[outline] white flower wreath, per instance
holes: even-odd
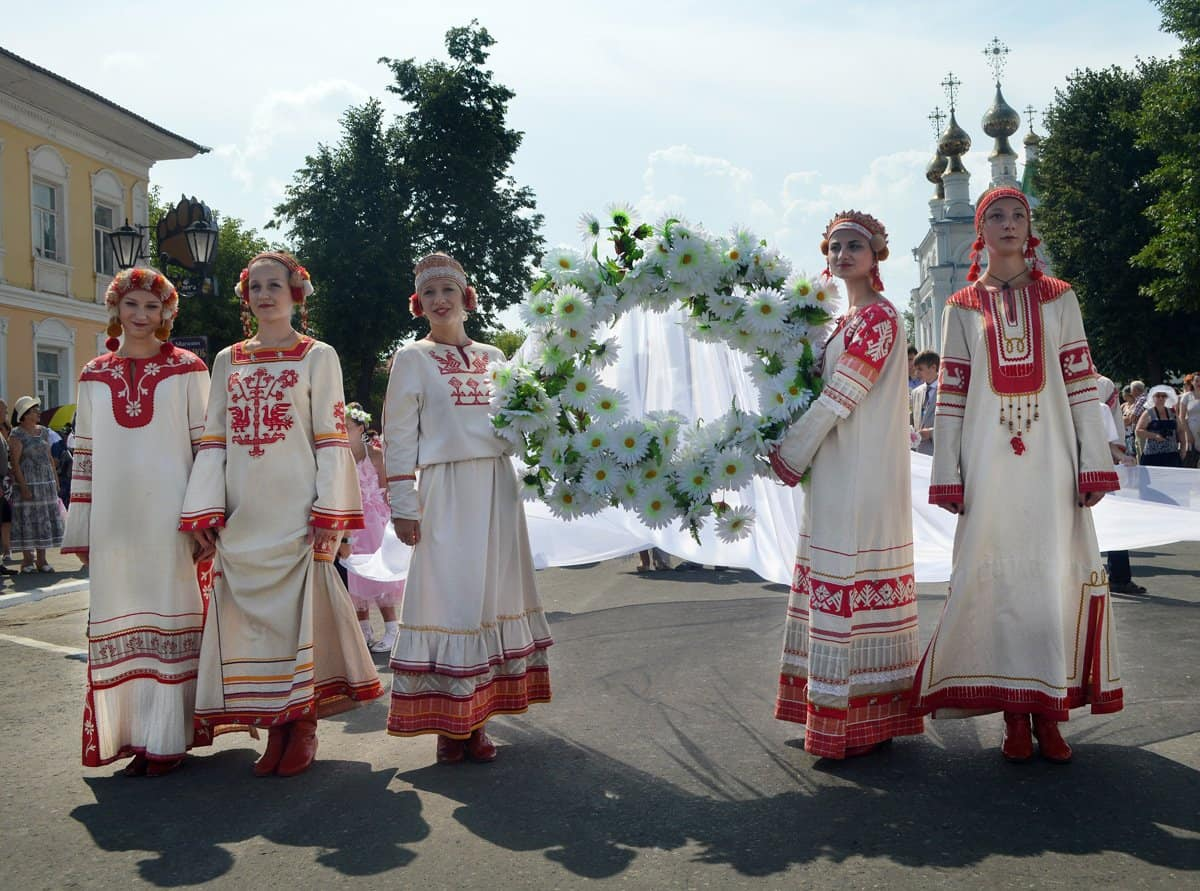
[[[498,433],[515,445],[525,464],[521,475],[525,497],[542,499],[557,516],[568,519],[616,505],[634,510],[645,525],[656,529],[679,519],[696,539],[705,518],[715,514],[717,535],[726,542],[743,538],[753,526],[753,510],[728,505],[719,494],[743,489],[755,474],[772,475],[766,454],[821,391],[815,371],[838,293],[831,281],[790,274],[790,263],[744,228],[722,238],[673,218],[657,226],[637,222],[628,206],[612,206],[608,225],[585,213],[579,224],[591,247],[590,254],[558,248],[543,258],[544,275],[526,296],[519,310],[531,333],[521,357],[491,367],[493,423]],[[697,340],[725,343],[749,356],[748,368],[760,392],[756,413],[735,405],[716,421],[690,425],[676,413],[652,412],[640,419],[627,419],[627,396],[602,384],[596,372],[616,360],[616,339],[601,339],[619,316],[636,305],[659,313],[678,305],[687,310],[686,327]],[[613,244],[613,256],[600,255],[601,237]]]

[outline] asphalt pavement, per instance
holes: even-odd
[[[591,884],[644,888],[1175,888],[1200,886],[1200,698],[1196,690],[1200,644],[1200,543],[1133,553],[1134,572],[1149,594],[1114,597],[1127,708],[1110,717],[1076,713],[1064,733],[1077,752],[1074,763],[1009,765],[999,757],[1000,717],[931,722],[923,737],[901,739],[872,756],[843,763],[816,759],[802,751],[802,729],[771,718],[786,592],[746,572],[702,570],[636,575],[633,559],[538,574],[557,645],[550,651],[554,702],[488,724],[501,752],[492,765],[436,766],[433,738],[399,739],[385,735],[385,698],[321,723],[318,762],[301,777],[255,779],[249,769],[263,743],[228,734],[164,779],[126,779],[116,765],[94,770],[79,767],[87,590],[45,595],[48,586],[78,583],[83,573],[3,581],[0,606],[32,591],[43,592],[0,611],[0,765],[0,856],[4,888],[253,887],[573,888]],[[943,604],[944,585],[920,586],[920,621],[926,638]]]

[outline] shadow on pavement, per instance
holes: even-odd
[[[318,759],[306,775],[292,779],[256,779],[249,774],[255,752],[232,750],[208,756],[192,757],[178,773],[162,779],[134,779],[119,775],[85,779],[97,802],[73,809],[70,816],[82,824],[102,851],[146,851],[152,855],[138,862],[139,878],[161,888],[205,883],[223,876],[234,866],[234,855],[225,847],[260,836],[275,845],[322,850],[315,862],[349,876],[375,875],[410,863],[416,855],[406,846],[425,838],[429,833],[416,792],[390,789],[394,770],[374,771],[365,763]]]
[[[505,726],[501,758],[491,766],[428,767],[398,775],[418,789],[461,802],[454,815],[465,828],[487,842],[514,851],[538,851],[579,877],[612,878],[633,867],[640,851],[694,848],[693,863],[727,864],[743,876],[770,876],[820,859],[837,863],[851,857],[880,858],[904,865],[943,868],[970,867],[993,855],[1033,857],[1049,852],[1073,855],[1118,851],[1142,861],[1177,870],[1200,870],[1200,773],[1146,751],[1112,746],[1080,746],[1074,766],[1007,765],[991,749],[951,754],[925,741],[899,742],[871,758],[855,762],[816,761],[799,751],[781,754],[801,770],[837,776],[833,784],[800,780],[799,788],[742,800],[695,795],[586,747],[526,729]]]

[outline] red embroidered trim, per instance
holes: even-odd
[[[486,375],[490,360],[487,354],[482,352],[469,353],[465,347],[449,347],[440,356],[436,350],[430,350],[428,354],[438,366],[441,375],[456,375],[460,374],[477,375]]]
[[[915,578],[911,573],[880,579],[861,579],[850,585],[841,585],[823,581],[813,581],[807,568],[802,568],[796,581],[797,589],[800,593],[808,593],[810,610],[850,618],[855,612],[893,609],[913,603],[916,596]]]
[[[226,520],[224,511],[214,511],[198,514],[184,515],[181,519],[178,531],[189,532],[207,528],[224,528]]]
[[[1019,291],[1032,291],[1039,303],[1047,303],[1056,299],[1072,287],[1068,282],[1047,276],[1044,276]],[[980,295],[988,293],[987,288],[977,282],[955,292],[947,301],[948,305],[952,305],[966,309],[977,311],[981,311]]]
[[[929,489],[929,495],[928,499],[930,504],[963,503],[964,497],[964,490],[962,484],[950,484],[946,485],[931,485]]]
[[[1068,384],[1091,377],[1097,374],[1087,342],[1084,341],[1066,345],[1060,350],[1059,359],[1064,381]]]
[[[305,357],[316,341],[312,338],[302,334],[297,344],[285,350],[267,347],[263,347],[253,350],[247,349],[244,341],[233,345],[231,349],[231,363],[235,365],[271,363],[276,362],[297,361]]]
[[[790,487],[796,486],[802,480],[802,474],[797,474],[787,463],[781,456],[779,448],[775,448],[770,452],[769,457],[770,463],[772,468],[783,483]]]
[[[956,394],[966,396],[969,390],[971,374],[971,366],[969,361],[947,358],[943,358],[938,379],[938,391],[939,397],[943,394]]]
[[[60,548],[60,553],[67,554],[74,554],[89,555],[89,548],[85,546],[80,546],[78,547],[66,547]]]
[[[1117,491],[1121,488],[1118,474],[1114,471],[1088,471],[1078,474],[1078,489],[1080,493]]]
[[[363,514],[359,511],[332,511],[318,509],[314,507],[311,512],[310,523],[313,527],[337,530],[359,530],[366,529]]]
[[[875,373],[868,378],[872,382],[876,379],[895,343],[899,329],[897,313],[893,306],[884,299],[860,310],[847,326],[845,334],[846,346],[843,356],[852,356],[868,364]],[[853,369],[860,375],[866,376],[865,369],[860,367]]]
[[[330,679],[315,686],[314,697],[277,712],[269,709],[236,711],[197,711],[197,723],[203,727],[217,727],[228,724],[239,724],[270,727],[290,723],[303,718],[322,717],[342,711],[344,707],[336,707],[337,701],[346,699],[361,701],[377,698],[385,693],[381,683],[377,680],[352,685],[346,678]]]
[[[400,475],[386,477],[386,482],[407,481],[416,481],[416,474],[402,474]]]
[[[106,384],[111,392],[114,418],[120,426],[129,429],[145,427],[152,420],[154,412],[154,397],[158,384],[171,377],[183,374],[206,372],[208,367],[194,354],[168,343],[163,345],[159,356],[136,360],[120,357],[110,351],[86,364],[80,376],[80,381],[92,381]]]
[[[87,493],[79,493],[73,492],[69,500],[71,504],[79,503],[84,504],[91,504],[92,500],[91,495]],[[79,481],[83,479],[90,479],[90,477],[82,477],[76,474],[73,478],[75,481]]]
[[[1016,291],[994,292],[985,291],[980,296],[986,343],[990,383],[994,393],[1004,396],[1016,396],[1040,393],[1045,385],[1044,340],[1042,311],[1033,287]],[[1009,297],[1013,302],[1011,308],[1003,305]],[[1010,308],[1014,318],[1006,319]]]

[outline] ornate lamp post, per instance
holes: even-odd
[[[186,273],[176,285],[185,296],[215,293],[215,284],[208,275],[215,259],[218,243],[218,227],[208,206],[194,197],[182,196],[176,207],[164,214],[157,224],[156,233],[159,252],[159,268],[165,273],[170,265],[178,267]],[[122,269],[132,267],[141,259],[149,259],[143,248],[147,226],[130,225],[127,219],[125,225],[108,235],[117,265]]]

